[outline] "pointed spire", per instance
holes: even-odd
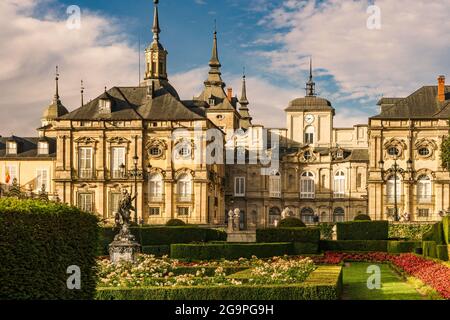
[[[310,57],[310,69],[309,80],[306,84],[306,96],[311,97],[312,97],[316,96],[315,91],[315,83],[313,80],[313,76],[312,61],[312,57]]]
[[[159,42],[159,35],[161,32],[160,26],[159,23],[159,15],[158,6],[159,0],[154,0],[154,16],[152,32],[153,32],[153,38],[155,42]]]
[[[211,58],[209,64],[210,67],[213,68],[220,68],[221,66],[219,59],[218,51],[217,34],[217,30],[216,19],[215,21],[214,32],[213,45]]]
[[[85,105],[84,104],[84,91],[85,87],[84,89],[84,83],[82,79],[81,81],[81,92],[80,90],[81,94],[81,106]]]
[[[56,88],[55,92],[54,101],[57,102],[60,100],[59,91],[59,68],[57,65],[56,67],[55,80]]]
[[[245,66],[243,72],[242,89],[241,97],[239,101],[239,103],[243,106],[241,107],[246,107],[249,103],[248,99],[247,98],[246,80],[245,70]]]

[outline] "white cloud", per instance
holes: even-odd
[[[207,4],[206,0],[194,0],[195,3],[199,5],[206,5]]]
[[[61,99],[68,109],[72,110],[79,107],[80,95],[80,80],[84,79],[86,90],[86,100],[93,98],[103,91],[104,86],[138,84],[137,48],[133,49],[126,41],[124,36],[117,27],[117,22],[110,17],[106,18],[86,11],[82,11],[82,27],[79,31],[66,29],[66,7],[60,7],[47,10],[44,17],[33,17],[34,9],[42,10],[43,6],[54,3],[48,0],[3,0],[0,4],[0,38],[2,42],[2,50],[0,50],[0,84],[2,95],[0,102],[0,117],[3,121],[0,130],[0,134],[35,135],[35,130],[40,124],[39,120],[45,108],[50,102],[54,94],[54,72],[56,64],[60,66],[60,91]]]
[[[258,53],[270,61],[269,71],[283,74],[297,78],[299,74],[299,69],[307,70],[309,56],[313,55],[315,67],[322,69],[335,80],[342,92],[337,97],[357,99],[367,97],[374,98],[382,94],[392,96],[401,96],[410,93],[422,85],[436,84],[437,75],[448,72],[450,65],[448,57],[450,53],[450,21],[447,14],[450,10],[450,1],[404,0],[378,0],[375,4],[381,8],[381,30],[369,30],[366,23],[369,16],[366,11],[371,1],[366,0],[352,1],[337,0],[315,1],[305,1],[285,0],[283,5],[261,20],[261,24],[273,30],[272,35],[259,40],[262,44],[274,38],[282,48],[267,52]],[[319,89],[327,84],[319,84]]]

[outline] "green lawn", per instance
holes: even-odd
[[[381,270],[381,289],[376,289],[370,290],[367,286],[367,281],[371,274],[367,273],[367,268],[375,263],[350,263],[350,265],[345,267],[343,280],[344,284],[343,300],[423,300],[427,298],[418,293],[414,288],[414,287],[404,281],[391,270],[387,264],[377,264]]]

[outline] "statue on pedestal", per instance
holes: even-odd
[[[228,213],[228,232],[233,232],[234,230],[234,225],[233,227],[234,222],[233,219],[234,215],[233,210],[230,210]]]
[[[234,229],[235,231],[239,231],[240,229],[240,209],[236,208],[234,211],[234,218],[233,216],[234,224]]]
[[[115,220],[116,226],[120,228],[119,234],[115,236],[114,240],[109,247],[110,258],[113,263],[121,262],[121,260],[135,262],[136,254],[140,252],[140,245],[136,241],[135,236],[131,234],[130,230],[131,216],[131,212],[136,210],[131,203],[137,198],[137,194],[132,197],[125,188],[122,193],[122,198],[119,203],[119,208],[115,215]]]

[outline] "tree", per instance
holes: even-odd
[[[450,136],[448,136],[442,141],[441,150],[441,156],[442,166],[445,168],[450,169]]]

